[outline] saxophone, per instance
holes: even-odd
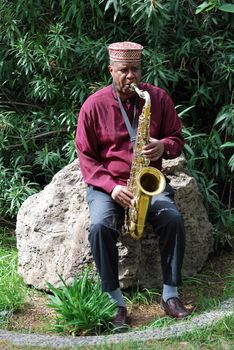
[[[128,181],[128,188],[134,195],[132,206],[125,211],[125,216],[124,229],[125,233],[129,233],[134,239],[138,239],[142,237],[144,229],[147,212],[151,202],[152,196],[160,194],[165,189],[166,183],[164,175],[157,169],[149,166],[150,160],[142,156],[141,152],[143,146],[149,142],[149,132],[151,112],[151,101],[149,93],[138,88],[136,84],[131,84],[131,89],[136,92],[139,96],[145,100],[142,112],[139,118],[136,140],[129,180]]]

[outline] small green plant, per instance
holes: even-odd
[[[62,283],[61,288],[57,288],[48,283],[48,287],[53,294],[49,296],[50,300],[49,306],[53,308],[58,314],[55,327],[57,331],[78,335],[83,334],[98,334],[103,330],[107,329],[116,309],[116,305],[112,303],[107,294],[102,292],[101,289],[100,282],[97,276],[90,276],[89,268],[85,268],[80,277],[75,279],[69,286],[60,275],[59,277]]]
[[[140,289],[139,284],[138,284],[134,286],[133,287],[129,293],[125,293],[124,296],[125,300],[130,304],[141,304],[148,305],[152,304],[155,300],[156,298],[160,296],[160,293],[153,289],[148,289],[146,288]]]

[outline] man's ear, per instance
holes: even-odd
[[[112,75],[113,68],[112,65],[108,65],[108,69],[111,75]]]

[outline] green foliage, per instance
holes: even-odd
[[[225,281],[226,287],[224,291],[224,294],[225,298],[229,298],[233,297],[234,293],[234,267],[231,272],[226,276],[225,275],[226,283]]]
[[[153,321],[150,323],[150,327],[155,328],[169,327],[171,325],[175,323],[175,320],[166,316],[164,317],[158,317]]]
[[[25,300],[25,291],[26,289],[21,277],[17,273],[17,252],[12,253],[12,252],[5,255],[3,250],[0,250],[0,269],[1,273],[0,278],[0,310],[9,311],[13,312],[17,310],[22,305]]]
[[[5,315],[6,316],[15,311],[19,309],[20,307],[25,301],[27,293],[26,287],[22,279],[17,272],[17,254],[15,241],[15,237],[11,236],[5,231],[1,230],[0,233],[0,311],[1,313],[0,317],[0,321],[4,321],[3,320],[1,315]]]
[[[6,168],[4,167],[2,159],[0,159],[0,170],[1,174],[0,183],[0,215],[4,216],[5,215],[11,216],[15,216],[23,201],[29,196],[35,193],[39,187],[36,183],[33,183],[26,179],[29,173],[30,174],[29,166],[20,165],[20,158],[17,158],[11,168]]]
[[[225,231],[225,235],[218,234],[216,237],[224,242],[230,235],[230,211],[233,206],[232,185],[234,164],[233,147],[234,114],[233,109],[233,76],[234,68],[233,53],[234,45],[232,33],[233,29],[233,4],[219,0],[196,1],[192,0],[186,1],[100,0],[77,1],[51,0],[31,1],[19,0],[0,0],[1,25],[0,30],[0,148],[1,170],[0,200],[1,216],[14,219],[20,205],[28,195],[33,193],[50,181],[55,173],[76,157],[74,142],[77,114],[80,107],[88,95],[97,89],[109,84],[107,45],[113,41],[130,40],[141,43],[145,48],[143,60],[143,79],[167,90],[177,105],[184,109],[194,106],[183,115],[184,131],[187,142],[185,153],[191,170],[199,182],[212,222],[218,225],[218,232]],[[220,221],[219,211],[223,213]]]
[[[190,342],[195,343],[195,346],[198,345],[198,348],[205,348],[207,347],[211,349],[222,349],[227,346],[229,347],[228,339],[230,342],[230,348],[232,348],[233,342],[233,336],[234,318],[232,314],[231,316],[227,316],[215,323],[211,326],[204,327],[202,330],[196,329],[191,333],[184,333],[180,338],[184,340],[188,340]]]
[[[124,296],[125,299],[128,303],[133,304],[141,304],[148,305],[152,304],[155,300],[160,294],[160,293],[153,289],[149,289],[145,288],[141,289],[140,288],[138,284],[134,286],[129,293],[125,293]]]
[[[60,277],[62,284],[62,288],[56,288],[49,283],[48,286],[53,295],[50,296],[50,302],[49,306],[53,308],[58,314],[57,321],[55,327],[57,331],[74,334],[99,334],[101,330],[107,329],[116,309],[116,305],[112,303],[106,293],[102,293],[99,279],[96,277],[90,277],[89,270],[87,267],[80,277],[76,279],[69,285],[65,283],[61,276]]]
[[[204,11],[218,10],[226,12],[234,13],[234,5],[230,3],[222,3],[222,1],[218,0],[210,0],[202,2],[196,9],[196,14],[197,14]]]
[[[215,222],[216,226],[215,237],[217,245],[223,245],[227,244],[233,247],[234,233],[234,217],[232,207],[232,184],[234,164],[233,150],[234,144],[231,140],[234,133],[234,112],[233,105],[226,105],[218,114],[211,129],[209,134],[203,133],[196,133],[193,126],[188,128],[184,127],[183,132],[186,141],[185,152],[188,162],[188,167],[197,181],[204,198],[204,203],[208,211],[211,221]],[[186,116],[187,109],[178,114],[183,118]]]

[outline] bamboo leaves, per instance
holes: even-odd
[[[234,13],[234,5],[230,3],[222,3],[222,1],[218,0],[210,0],[202,2],[196,9],[196,14],[198,14],[204,11],[211,11],[216,9],[221,11],[230,13]]]

